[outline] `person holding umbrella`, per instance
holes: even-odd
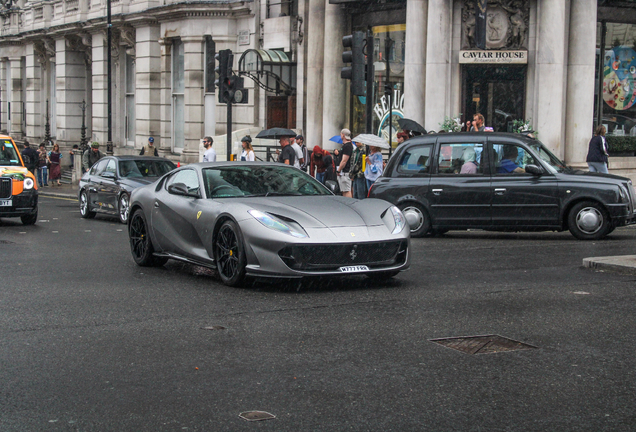
[[[277,150],[278,156],[278,162],[294,166],[296,159],[296,153],[292,147],[290,143],[290,136],[285,136],[278,139],[282,149],[281,152]]]

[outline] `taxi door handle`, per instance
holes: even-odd
[[[495,195],[504,195],[506,191],[506,189],[504,188],[495,188],[494,191]]]
[[[437,196],[439,196],[443,190],[444,189],[432,189],[433,194]]]

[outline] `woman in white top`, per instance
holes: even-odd
[[[252,138],[248,135],[244,137],[243,137],[241,141],[243,149],[240,160],[243,161],[255,161],[255,156],[251,142],[252,142]]]

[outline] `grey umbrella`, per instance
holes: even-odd
[[[265,139],[279,139],[283,137],[295,137],[297,133],[292,130],[284,128],[270,128],[259,132],[256,138]]]
[[[353,142],[358,143],[358,142],[372,147],[377,147],[385,149],[390,149],[390,146],[388,142],[382,138],[378,136],[370,134],[363,134],[356,136],[353,140]]]

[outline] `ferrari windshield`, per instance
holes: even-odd
[[[540,142],[538,140],[535,142],[530,144],[530,146],[541,159],[555,172],[561,173],[571,171],[565,164]]]
[[[8,140],[0,140],[0,166],[21,166],[17,150],[12,142]]]
[[[119,166],[120,176],[125,178],[146,177],[157,177],[165,174],[171,171],[176,167],[173,162],[166,160],[157,160],[140,159],[136,160],[123,160],[119,161]]]
[[[331,195],[330,191],[313,178],[298,169],[281,164],[261,165],[251,165],[226,166],[202,169],[207,197],[212,198],[223,198],[269,196],[296,196],[319,195]]]

